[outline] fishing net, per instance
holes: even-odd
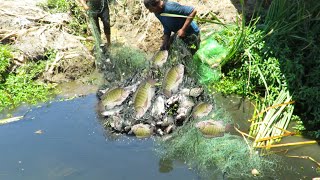
[[[224,109],[217,109],[217,106],[210,115],[205,118],[199,119],[192,119],[183,126],[179,127],[168,140],[158,139],[159,146],[157,150],[163,161],[175,160],[184,162],[193,168],[197,169],[201,175],[211,179],[216,179],[228,177],[229,178],[251,178],[255,177],[251,173],[252,169],[257,169],[260,173],[259,178],[266,177],[275,173],[271,170],[277,165],[278,159],[272,156],[265,158],[260,157],[259,153],[252,151],[252,142],[246,141],[235,131],[225,133],[223,137],[209,138],[205,138],[195,126],[197,122],[205,120],[217,120],[222,121],[226,124],[232,124],[233,120]],[[223,58],[226,50],[213,39],[204,42],[202,46],[195,56],[191,55],[186,46],[181,40],[176,39],[171,46],[169,60],[172,64],[179,63],[183,63],[186,68],[187,75],[192,78],[197,79],[202,83],[211,83],[219,79],[221,72],[217,69],[213,69],[208,65],[215,62],[219,62],[219,58]],[[209,51],[210,47],[214,47],[219,48],[210,53],[204,51]],[[207,96],[208,100],[212,97]]]
[[[102,43],[101,35],[97,26],[95,23],[93,16],[93,13],[95,12],[88,11],[88,13],[89,27],[93,36],[94,40],[94,49],[95,63],[97,68],[99,69],[101,66],[102,62],[106,60],[107,58],[106,54],[105,53],[103,48],[101,47]]]
[[[89,14],[89,21],[90,27],[94,40],[94,49],[93,47],[95,57],[96,67],[104,73],[107,80],[111,80],[114,81],[118,80],[122,81],[128,77],[130,78],[134,75],[143,71],[147,71],[150,63],[146,59],[146,54],[141,51],[142,50],[135,49],[131,47],[127,47],[122,44],[118,44],[116,43],[108,47],[106,47],[101,38],[101,35],[97,26],[96,25],[92,15],[94,12],[89,11],[88,16]]]
[[[224,57],[226,56],[227,50],[226,48],[225,48],[221,45],[211,36],[210,36],[205,39],[201,41],[199,50],[195,53],[193,57],[193,61],[196,65],[199,79],[200,83],[208,85],[218,81],[219,80],[221,76],[221,72],[219,64]]]
[[[225,133],[223,137],[209,138],[205,138],[195,126],[196,122],[203,121],[202,120],[193,120],[173,133],[171,138],[168,140],[159,139],[157,151],[162,159],[167,159],[176,160],[184,162],[194,169],[195,169],[199,172],[201,176],[213,179],[217,179],[217,177],[228,177],[228,179],[237,178],[251,178],[255,177],[251,173],[252,169],[257,169],[259,172],[259,178],[264,178],[272,176],[274,174],[273,170],[277,165],[278,159],[274,156],[262,157],[257,153],[251,150],[251,141],[248,145],[245,140],[241,137],[232,133]],[[230,123],[231,119],[223,109],[216,109],[212,119],[217,120],[221,120],[226,123]]]

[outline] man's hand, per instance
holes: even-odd
[[[89,10],[90,9],[89,6],[85,5],[86,6],[83,6],[85,10]]]
[[[87,0],[80,0],[80,2],[85,10],[89,10],[89,6],[87,4]]]
[[[185,37],[186,35],[185,31],[183,29],[179,29],[177,32],[177,36],[181,38]]]

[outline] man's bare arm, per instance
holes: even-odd
[[[194,10],[190,13],[189,18],[187,18],[183,26],[179,31],[178,29],[177,35],[180,37],[184,37],[185,35],[185,33],[187,29],[190,25],[197,12],[196,9],[192,9]]]

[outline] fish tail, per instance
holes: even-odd
[[[228,132],[232,131],[234,128],[234,124],[228,123],[225,125],[225,131]]]
[[[140,107],[139,106],[136,110],[136,117],[137,119],[141,118],[144,114],[144,108]]]
[[[163,91],[165,95],[165,96],[170,97],[171,97],[171,91],[166,89],[163,90]]]

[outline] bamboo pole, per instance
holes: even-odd
[[[299,142],[289,143],[280,144],[270,145],[267,146],[265,145],[257,146],[253,146],[256,148],[270,148],[281,147],[292,146],[299,145],[314,144],[318,143],[318,141],[314,140],[310,141]]]

